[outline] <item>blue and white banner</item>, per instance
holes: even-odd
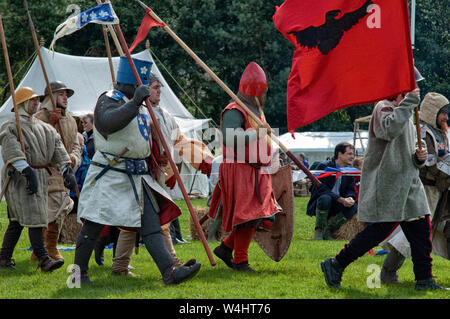
[[[57,39],[62,37],[73,33],[79,30],[89,23],[106,24],[118,24],[119,20],[112,7],[110,3],[109,2],[93,7],[78,14],[69,18],[64,22],[57,27],[54,34],[54,37],[50,46],[50,50],[54,50],[54,45]]]

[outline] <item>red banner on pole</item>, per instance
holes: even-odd
[[[286,0],[276,11],[273,17],[274,26],[296,47],[293,57],[292,65],[287,87],[287,115],[288,129],[292,132],[296,129],[319,119],[334,111],[351,106],[372,103],[402,93],[411,91],[416,87],[409,24],[407,0],[391,0],[387,1],[375,0],[329,0],[325,1],[311,0]]]

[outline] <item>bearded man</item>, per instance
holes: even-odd
[[[56,128],[71,160],[70,171],[76,171],[81,161],[81,147],[78,140],[78,130],[76,121],[67,110],[68,102],[68,98],[74,94],[73,90],[69,88],[62,82],[56,81],[49,84],[53,96],[55,100],[56,107],[54,110],[50,97],[49,87],[46,87],[44,94],[41,98],[42,104],[35,116],[39,119],[51,125]],[[48,227],[44,234],[46,247],[49,252],[50,257],[57,260],[65,260],[57,248],[59,234],[62,228],[65,216],[72,210],[74,203],[70,197],[70,193],[64,185],[63,175],[54,167],[50,167],[48,174]]]

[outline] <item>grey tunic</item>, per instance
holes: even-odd
[[[30,166],[47,166],[53,164],[59,167],[63,165],[71,162],[57,132],[52,126],[41,121],[35,118],[31,118],[30,121],[25,120],[21,120],[21,127],[25,145],[26,155],[22,151],[17,132],[16,123],[14,119],[5,122],[0,129],[0,143],[2,147],[2,155],[4,163],[2,174],[2,185],[5,181],[9,170],[8,165],[20,160],[26,160]],[[47,227],[47,197],[48,185],[46,169],[35,169],[38,180],[38,193],[29,196],[26,189],[27,183],[26,178],[19,172],[14,170],[8,185],[5,195],[8,206],[8,215],[10,220],[19,222],[23,227]]]
[[[399,222],[425,215],[430,214],[423,185],[419,177],[419,169],[422,165],[418,163],[414,155],[415,154],[417,134],[412,119],[414,109],[419,103],[419,99],[409,93],[397,108],[390,101],[384,100],[375,105],[369,127],[369,140],[367,152],[365,156],[362,172],[359,198],[358,219],[363,222]]]

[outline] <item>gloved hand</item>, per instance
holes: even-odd
[[[26,187],[28,194],[32,195],[38,192],[38,181],[37,176],[35,170],[31,167],[29,166],[22,170],[22,175],[24,175],[26,177],[27,181],[27,187]]]
[[[176,181],[176,177],[174,174],[173,176],[169,178],[169,179],[165,181],[166,186],[170,188],[171,189],[173,189],[175,187],[177,180]]]
[[[140,85],[142,86],[137,87],[134,94],[133,98],[133,102],[138,106],[140,106],[145,99],[150,96],[150,90],[149,86],[145,85]]]
[[[201,172],[209,177],[211,175],[212,165],[212,159],[209,157],[208,157],[204,159],[200,165],[199,169],[200,167]]]
[[[71,190],[75,188],[77,183],[76,180],[73,170],[70,166],[67,166],[63,173],[64,182],[64,186],[69,189]]]
[[[60,108],[54,108],[56,109],[52,111],[50,115],[49,122],[50,125],[55,126],[59,121],[62,117],[62,112]]]
[[[163,152],[163,153],[156,157],[156,159],[158,163],[161,167],[164,167],[168,165],[169,164],[169,160],[167,155]]]

